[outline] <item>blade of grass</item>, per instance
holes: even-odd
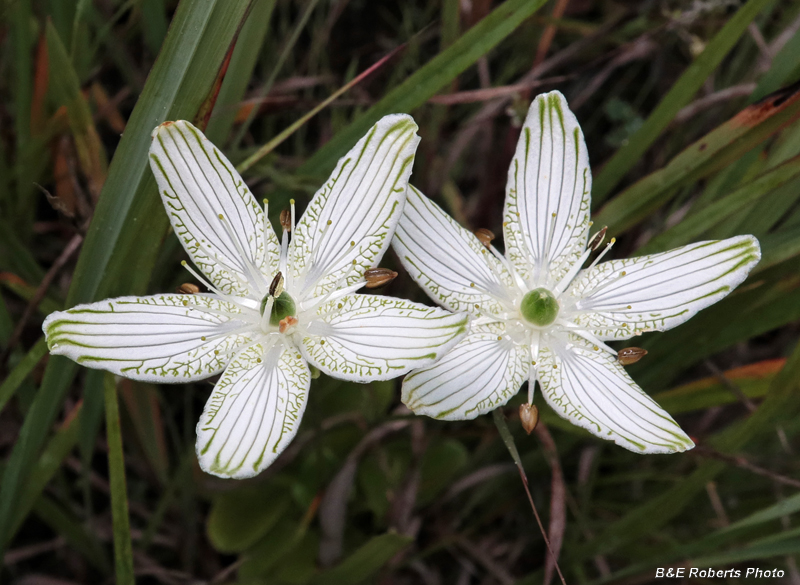
[[[166,119],[193,118],[208,95],[250,4],[244,0],[183,0],[178,6],[162,50],[153,68],[116,151],[76,269],[67,302],[68,307],[114,294],[144,292],[155,256],[168,225],[148,164],[147,154],[152,129]],[[41,387],[24,422],[8,462],[0,487],[0,544],[5,547],[13,534],[12,517],[16,509],[22,488],[26,483],[38,451],[44,443],[50,426],[77,369],[77,365],[63,357],[53,356],[49,361]]]
[[[12,370],[0,386],[0,413],[5,406],[28,375],[32,372],[35,367],[47,353],[47,345],[43,336],[41,337]]]
[[[340,131],[299,168],[297,172],[309,175],[324,175],[334,167],[338,159],[382,116],[392,113],[409,113],[424,103],[507,37],[524,21],[544,5],[546,0],[506,0],[446,49],[420,68],[345,128]]]
[[[651,254],[689,243],[707,231],[725,222],[741,210],[758,203],[761,199],[800,174],[800,154],[775,168],[763,173],[759,177],[705,208],[698,213],[690,216],[671,228],[663,232],[637,251],[637,255]]]
[[[289,126],[260,148],[249,157],[237,166],[237,170],[241,173],[245,172],[284,141],[292,135],[309,120],[340,96],[378,69],[386,62],[392,58],[402,47],[382,58],[348,83],[343,86],[306,114]]]
[[[645,218],[668,200],[676,188],[692,183],[730,164],[775,133],[800,117],[800,84],[784,89],[745,109],[730,120],[688,147],[676,156],[663,168],[650,174],[629,187],[610,201],[593,217],[595,224],[608,226],[616,233],[621,233]]]
[[[604,166],[592,184],[592,198],[595,205],[604,202],[611,192],[657,139],[682,108],[688,104],[706,80],[735,45],[752,21],[771,0],[749,0],[725,24],[662,99],[647,119],[637,131],[614,155]]]
[[[319,0],[309,0],[301,17],[296,24],[266,82],[259,91],[256,103],[260,103],[267,96],[283,66],[293,49],[314,10],[315,10]],[[234,149],[238,148],[243,138],[249,129],[258,112],[258,107],[254,106],[249,112],[247,117],[240,127],[235,136],[232,143]]]
[[[110,488],[116,580],[117,585],[135,585],[132,548],[128,507],[124,457],[122,442],[118,397],[113,374],[106,374],[104,388]]]

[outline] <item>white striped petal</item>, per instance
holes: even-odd
[[[669,415],[636,385],[614,356],[603,350],[596,351],[573,336],[569,347],[554,339],[539,352],[538,379],[547,403],[562,417],[603,439],[612,440],[618,445],[638,453],[668,453],[681,452],[692,448],[694,444]]]
[[[509,169],[504,212],[504,234],[507,257],[527,280],[530,287],[544,286],[551,288],[567,273],[571,265],[579,258],[585,247],[590,208],[591,172],[583,134],[563,95],[558,90],[536,97],[531,105],[517,145],[516,153]]]
[[[344,278],[343,286],[355,283],[362,278],[365,271],[378,263],[386,250],[400,217],[415,153],[419,138],[416,134],[417,126],[411,117],[406,115],[389,115],[378,121],[338,164],[330,177],[309,204],[293,233],[291,260],[292,277],[299,282],[294,288],[300,290],[300,298],[316,297],[333,289],[339,280]]]
[[[167,213],[177,236],[195,264],[222,291],[228,293],[263,295],[268,284],[265,279],[276,272],[279,254],[279,243],[269,222],[265,224],[262,210],[232,164],[196,127],[185,121],[163,123],[154,130],[150,153],[150,163]]]
[[[674,327],[688,320],[700,310],[718,301],[729,293],[746,278],[761,256],[758,241],[752,236],[739,236],[725,240],[701,242],[685,246],[663,253],[636,258],[608,261],[580,273],[569,289],[568,294],[578,299],[575,322],[591,331],[601,340],[626,339],[646,331],[663,331]]]
[[[346,296],[318,310],[322,317],[311,322],[302,341],[305,356],[308,361],[325,373],[337,378],[359,382],[390,379],[404,374],[413,368],[425,367],[437,359],[455,345],[466,331],[467,317],[463,314],[454,314],[444,310],[390,297],[357,294]]]
[[[252,333],[252,326],[236,318],[240,308],[225,302],[202,295],[156,295],[145,297],[123,297],[77,306],[67,311],[51,313],[42,325],[51,354],[63,355],[85,366],[106,370],[132,379],[154,382],[183,382],[202,379],[221,372],[234,350],[249,340]]]
[[[204,471],[222,477],[240,479],[254,476],[271,464],[295,436],[305,409],[310,381],[309,369],[297,350],[280,344],[266,351],[263,345],[257,344],[244,351],[231,362],[216,385],[206,405],[197,427],[197,453],[200,466]]]
[[[393,246],[404,267],[433,300],[454,311],[466,311],[479,316],[481,309],[497,314],[513,307],[513,299],[509,291],[514,285],[513,279],[508,270],[470,231],[462,227],[438,206],[413,187],[409,186],[403,214],[393,240]]]
[[[402,401],[416,414],[447,420],[460,420],[471,419],[505,404],[519,389],[528,376],[530,347],[526,345],[517,345],[501,332],[504,326],[498,325],[474,327],[454,348],[432,366],[414,371],[405,377],[402,387]]]

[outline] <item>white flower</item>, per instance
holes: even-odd
[[[537,380],[549,405],[560,415],[592,433],[634,451],[648,453],[677,452],[694,446],[675,421],[633,382],[604,341],[629,339],[646,331],[662,331],[676,326],[725,296],[744,279],[760,257],[759,243],[752,235],[698,243],[660,254],[598,263],[611,246],[613,239],[588,268],[580,270],[604,234],[596,235],[588,245],[591,176],[586,147],[580,127],[560,92],[538,95],[531,106],[509,170],[503,222],[505,257],[480,241],[412,187],[393,244],[405,267],[435,301],[454,311],[471,313],[469,333],[454,349],[434,365],[414,371],[404,379],[402,399],[414,412],[448,420],[469,419],[505,404],[527,379],[529,404]]]
[[[169,294],[111,299],[51,314],[43,325],[51,353],[64,355],[82,364],[138,380],[157,382],[185,382],[202,379],[222,372],[197,426],[197,452],[202,469],[218,476],[240,478],[254,476],[270,464],[294,437],[305,409],[310,379],[309,364],[334,377],[359,382],[388,379],[432,362],[457,342],[466,329],[466,316],[389,297],[353,293],[365,285],[365,272],[381,260],[401,214],[418,139],[415,122],[407,115],[395,115],[382,118],[338,164],[330,178],[317,193],[295,227],[294,206],[281,218],[285,228],[279,243],[267,217],[228,160],[189,122],[166,123],[155,129],[149,157],[167,213],[181,243],[207,280],[189,268],[212,292],[208,294]]]

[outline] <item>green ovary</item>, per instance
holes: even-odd
[[[553,294],[548,290],[544,288],[537,288],[525,294],[520,305],[520,311],[525,320],[534,325],[540,327],[544,327],[553,323],[557,317],[559,312],[559,303]]]
[[[284,291],[275,299],[271,310],[270,319],[270,324],[274,326],[279,325],[280,321],[289,316],[294,316],[296,312],[296,306],[294,301],[288,292]],[[266,295],[263,299],[261,303],[260,311],[262,315],[266,307],[270,295]]]

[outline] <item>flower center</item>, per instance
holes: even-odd
[[[274,300],[269,318],[270,325],[278,326],[281,321],[287,317],[293,317],[296,313],[296,304],[287,291],[282,291]],[[262,300],[260,310],[261,314],[263,315],[270,295],[268,293]]]
[[[540,327],[544,327],[553,323],[558,315],[559,311],[559,304],[555,296],[548,290],[544,288],[537,288],[525,294],[520,305],[520,311],[525,320],[534,325]]]

